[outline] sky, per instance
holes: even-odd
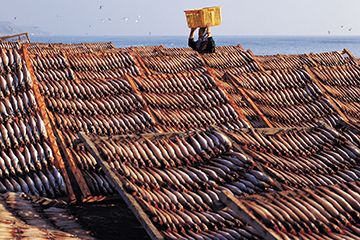
[[[232,35],[251,36],[255,35],[310,36],[328,35],[329,30],[331,35],[348,36],[360,36],[360,0],[224,0],[220,1],[204,0],[131,0],[126,1],[120,0],[2,0],[2,10],[0,16],[0,21],[10,21],[18,25],[38,26],[42,30],[53,35],[121,35],[125,36],[144,35],[162,36],[185,35],[189,32],[183,10],[218,5],[222,7],[222,25],[213,29],[214,34],[221,35]]]

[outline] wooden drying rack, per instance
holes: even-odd
[[[69,196],[69,201],[72,202],[76,201],[76,197],[72,187],[70,179],[67,172],[65,164],[61,156],[60,149],[55,137],[57,135],[55,130],[52,125],[53,119],[51,119],[47,113],[47,109],[44,98],[40,93],[39,84],[35,75],[29,56],[28,48],[28,44],[23,44],[23,56],[25,60],[26,64],[31,76],[33,83],[33,90],[35,97],[37,101],[39,111],[42,118],[44,122],[46,129],[47,130],[51,148],[52,148],[54,155],[55,162],[53,164],[58,168],[59,168],[64,178],[67,189]]]

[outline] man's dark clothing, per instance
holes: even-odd
[[[214,53],[215,51],[215,42],[212,37],[210,37],[203,41],[200,40],[196,41],[195,42],[193,38],[189,38],[188,45],[190,47],[194,50],[202,54],[205,53]],[[200,41],[202,42],[199,42]]]

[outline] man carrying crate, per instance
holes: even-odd
[[[198,39],[196,42],[194,39],[195,32],[197,28],[191,28],[189,37],[188,42],[189,47],[190,47],[201,54],[208,53],[214,53],[215,51],[215,42],[211,34],[211,28],[209,27],[200,27],[198,33]]]

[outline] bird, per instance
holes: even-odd
[[[104,6],[102,5],[100,5],[99,7],[100,11]]]
[[[341,27],[342,28],[344,28],[343,24]]]
[[[332,34],[330,33],[332,32],[328,31],[328,35]]]
[[[348,31],[352,31],[352,28],[349,28]]]
[[[14,19],[15,20],[18,18],[15,16]]]

